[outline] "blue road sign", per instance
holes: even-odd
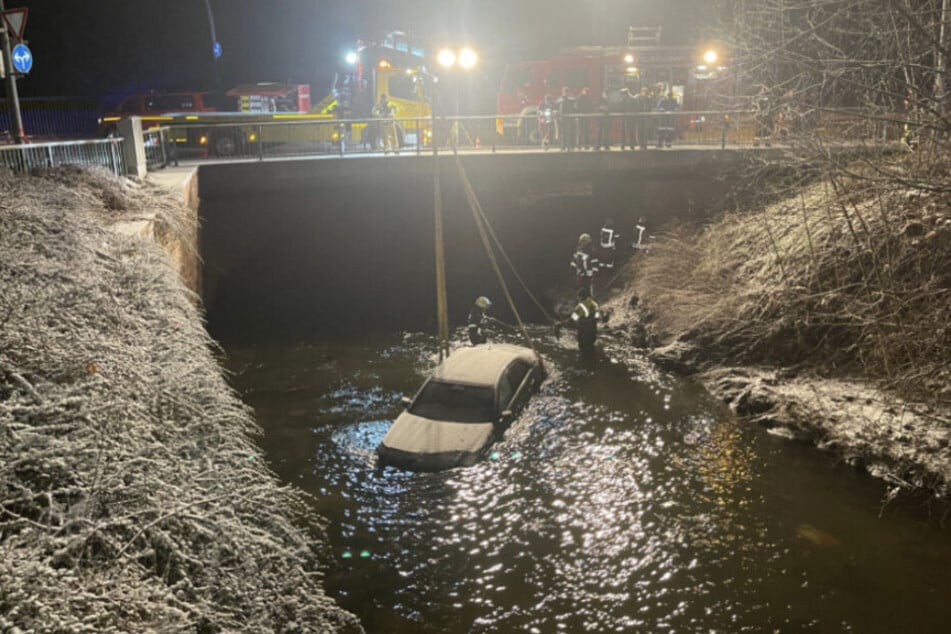
[[[33,57],[29,48],[24,44],[20,43],[15,46],[11,53],[15,70],[20,73],[26,74],[31,70],[33,63]]]
[[[215,59],[219,59],[222,54],[222,48],[220,42],[215,41],[213,44],[213,54]]]

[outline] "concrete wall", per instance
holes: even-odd
[[[173,172],[168,171],[149,174],[149,179],[156,183],[174,190],[180,194],[183,204],[181,212],[186,215],[183,225],[191,229],[183,235],[173,235],[157,227],[153,216],[114,223],[112,228],[121,233],[140,236],[158,243],[164,248],[185,286],[196,294],[196,298],[201,296],[201,282],[200,247],[198,243],[198,212],[199,206],[197,170],[180,170]]]
[[[437,164],[431,156],[264,162],[200,166],[198,182],[201,224],[202,284],[212,332],[221,339],[269,336],[301,337],[358,330],[434,329],[433,184]],[[730,174],[738,173],[749,158],[731,151],[659,151],[470,155],[460,160],[501,243],[536,296],[570,281],[569,260],[581,231],[595,235],[606,217],[611,216],[627,243],[637,217],[646,216],[653,232],[675,217],[696,217],[720,210],[731,193]],[[450,312],[454,324],[463,320],[474,296],[502,297],[476,230],[453,155],[440,155],[438,165],[444,206]],[[517,292],[516,299],[533,316],[527,296]]]
[[[184,284],[198,296],[202,293],[201,285],[200,248],[198,242],[198,213],[200,201],[198,194],[198,182],[197,169],[187,174],[181,183],[184,206],[184,213],[188,214],[187,224],[195,230],[193,234],[184,236],[169,243],[166,247]]]

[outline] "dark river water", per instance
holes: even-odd
[[[232,380],[264,428],[263,447],[279,476],[312,494],[316,510],[328,521],[326,592],[359,617],[368,632],[704,632],[778,632],[951,632],[951,529],[941,526],[942,508],[920,500],[897,499],[886,503],[886,485],[818,450],[737,421],[699,386],[656,369],[643,355],[601,337],[602,353],[594,361],[580,361],[572,337],[539,330],[540,348],[552,375],[486,461],[469,468],[427,475],[375,469],[374,450],[400,409],[399,396],[413,394],[436,361],[436,339],[413,333],[347,343],[226,347]]]

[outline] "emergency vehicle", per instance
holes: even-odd
[[[331,92],[316,106],[315,111],[345,119],[370,119],[373,115],[373,107],[384,93],[395,112],[399,143],[413,145],[418,142],[424,145],[431,139],[432,96],[435,88],[435,79],[427,70],[426,51],[420,41],[400,31],[389,32],[379,43],[358,42],[356,49],[347,53],[335,77]],[[382,148],[378,125],[356,124],[347,128],[348,142],[368,144],[377,149]]]
[[[397,135],[400,145],[425,145],[431,138],[431,104],[433,77],[426,72],[424,49],[403,32],[390,32],[378,43],[361,43],[347,55],[336,75],[330,92],[314,106],[311,102],[310,87],[305,84],[260,83],[238,86],[217,100],[205,92],[175,93],[149,93],[130,97],[115,111],[107,113],[100,121],[103,134],[114,132],[118,118],[135,115],[141,117],[145,129],[163,126],[172,130],[172,141],[183,156],[197,151],[218,156],[256,154],[261,145],[298,143],[330,149],[342,145],[373,150],[382,148],[379,124],[372,122],[355,122],[354,119],[371,119],[373,106],[384,92],[394,109]]]
[[[722,83],[727,79],[727,62],[721,46],[666,46],[661,44],[661,27],[630,27],[625,45],[601,45],[568,47],[548,58],[512,62],[506,66],[497,97],[498,130],[507,140],[525,143],[538,143],[538,107],[547,94],[555,101],[566,85],[573,96],[586,86],[595,102],[606,92],[611,112],[620,112],[621,90],[626,89],[633,95],[645,86],[663,93],[673,93],[682,111],[697,111],[712,107],[713,96],[723,91]],[[615,125],[614,136],[619,133]]]

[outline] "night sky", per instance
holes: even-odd
[[[411,0],[210,0],[217,38],[224,52],[219,62],[214,63],[209,21],[204,0],[5,0],[6,8],[29,7],[25,38],[34,55],[32,73],[17,82],[22,97],[53,95],[112,95],[150,89],[227,89],[243,82],[288,81],[311,84],[314,95],[328,92],[334,65],[357,38],[374,39],[393,29],[415,34],[435,48],[447,44],[471,44],[483,58],[476,79],[488,86],[496,86],[505,60],[551,54],[564,45],[593,43],[596,38],[610,45],[623,42],[628,25],[663,25],[666,44],[689,42],[692,27],[709,25],[712,0]]]

